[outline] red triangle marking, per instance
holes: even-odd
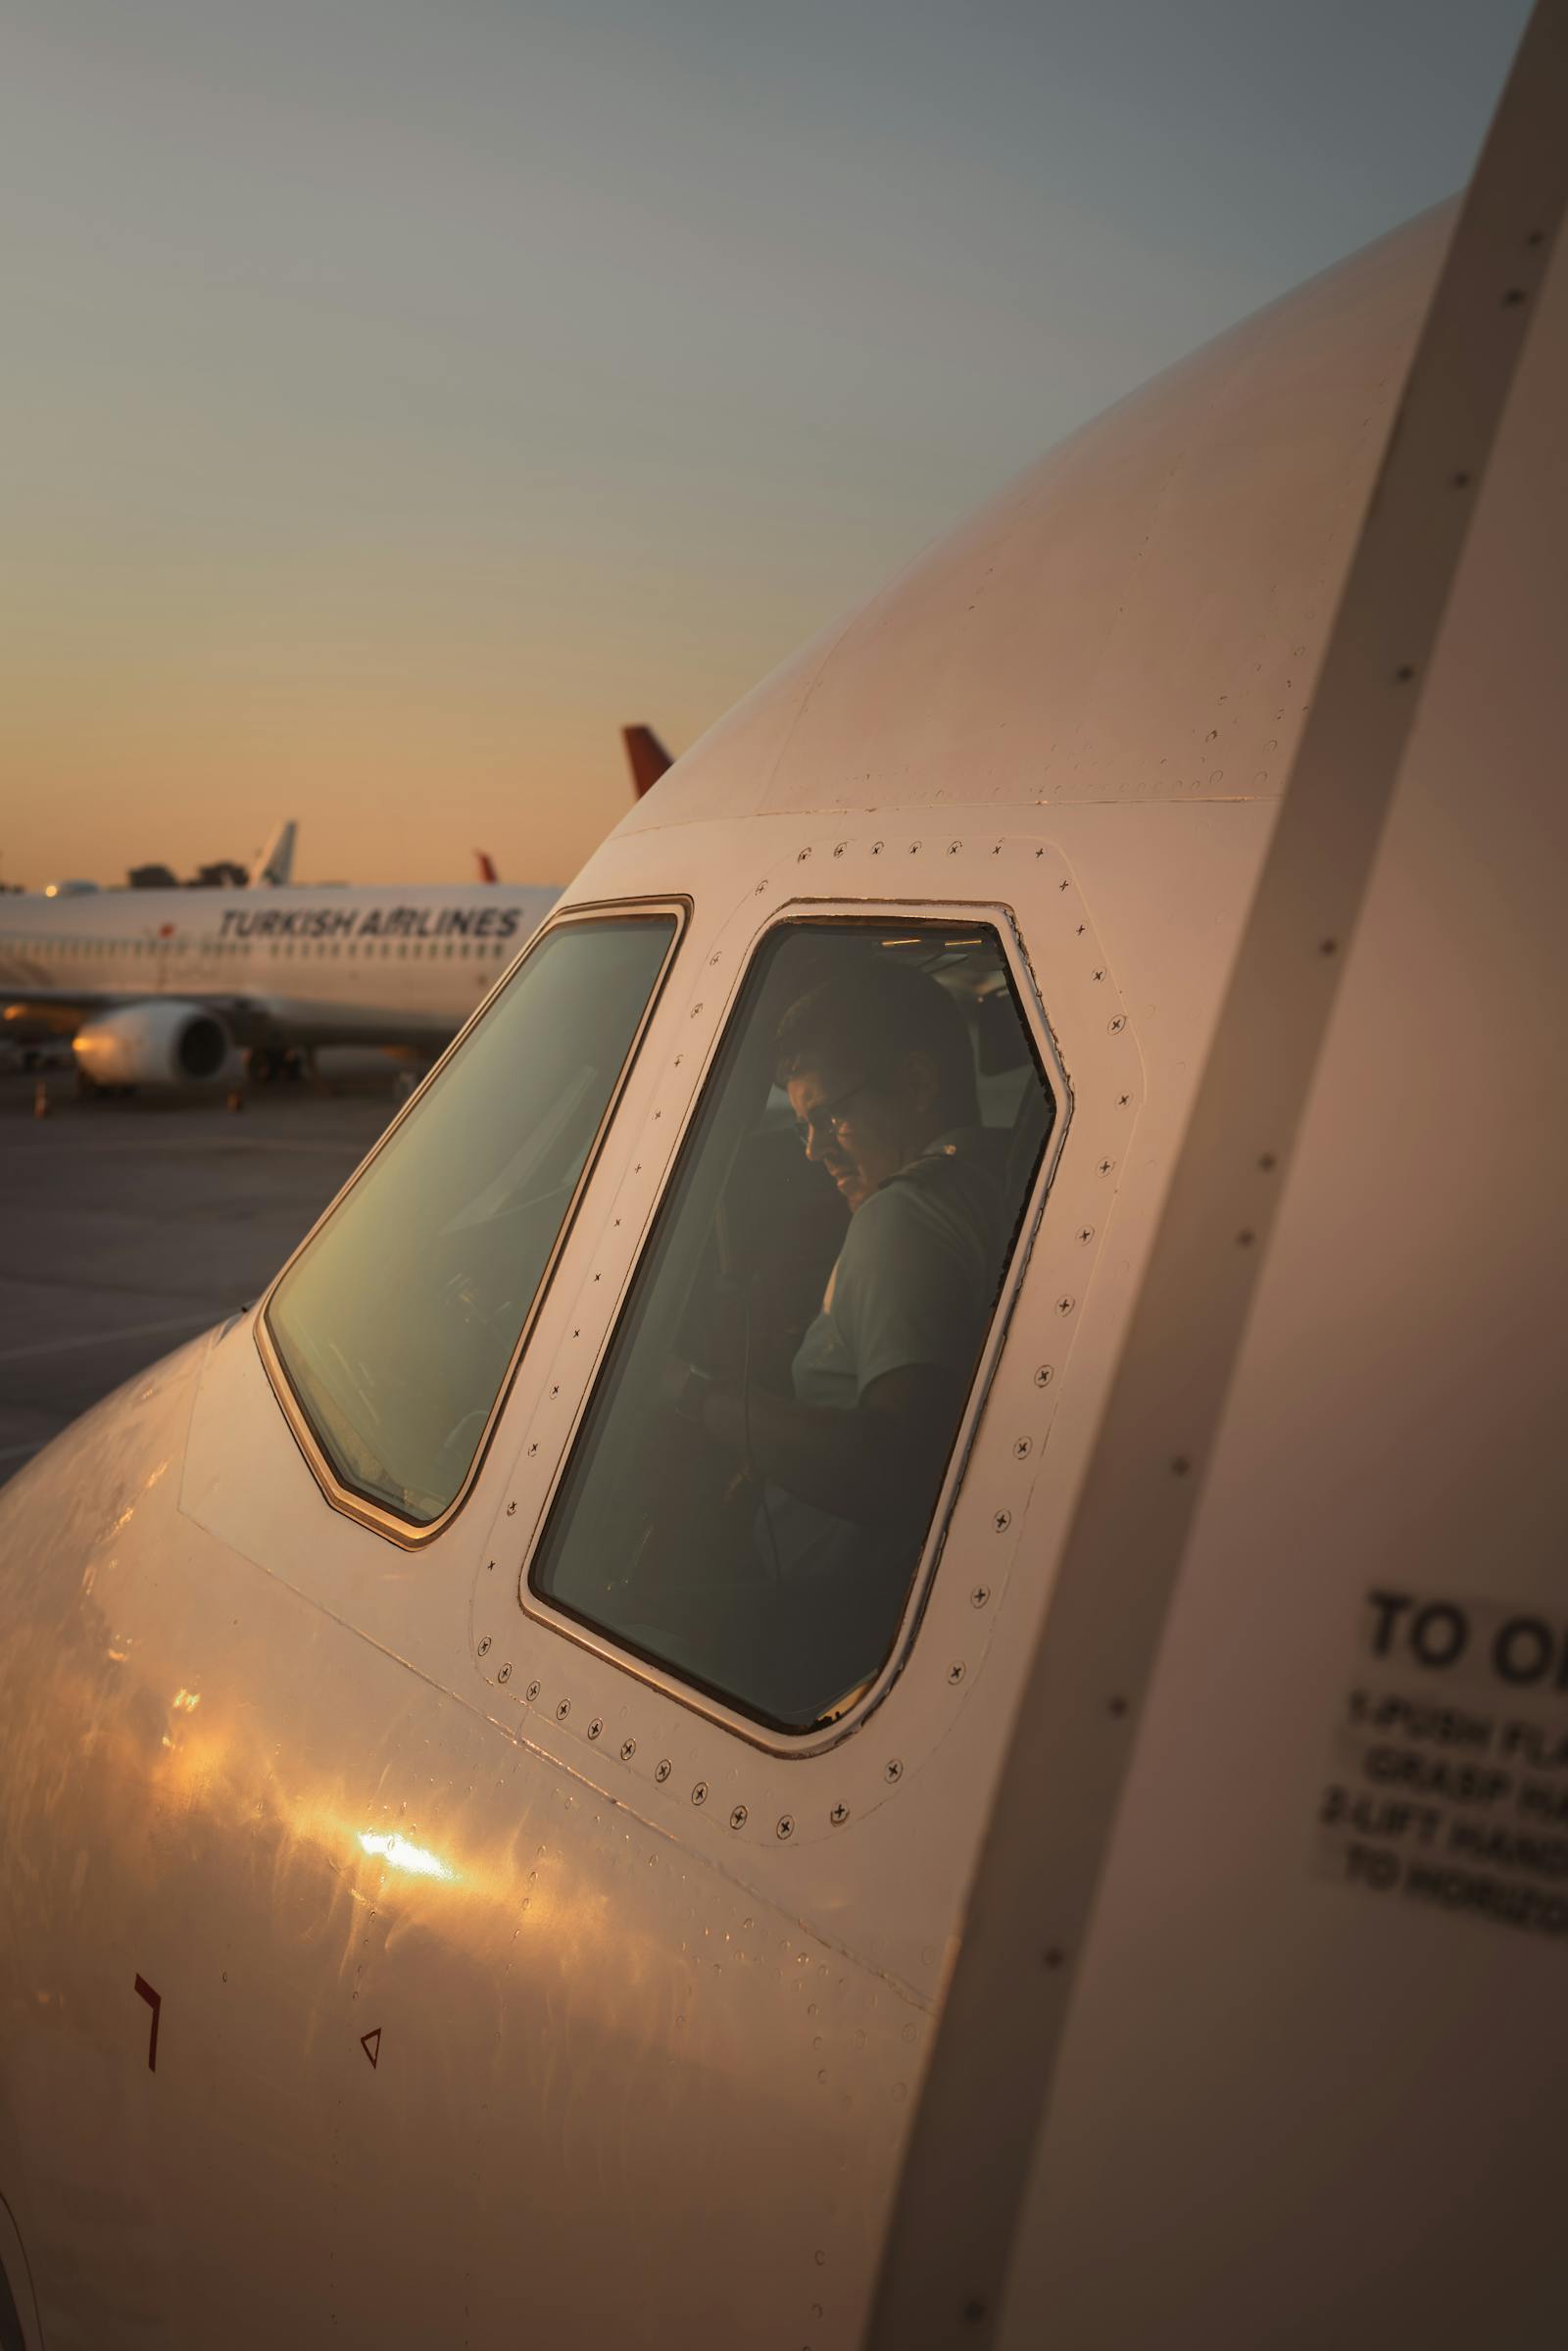
[[[382,2030],[378,2028],[361,2037],[361,2044],[369,2060],[373,2070],[378,2064],[378,2048]]]

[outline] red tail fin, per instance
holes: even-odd
[[[483,851],[475,851],[479,881],[486,883],[496,883],[499,878],[496,866],[490,855]]]
[[[666,771],[672,763],[670,756],[651,728],[644,724],[635,724],[622,727],[622,739],[631,770],[635,798],[640,800]]]

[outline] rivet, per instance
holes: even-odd
[[[1058,891],[1064,893],[1069,889],[1070,885],[1068,879],[1063,879],[1058,882]],[[1037,852],[1037,855],[1043,855],[1043,852]]]
[[[561,1391],[559,1383],[555,1383],[551,1387],[549,1392],[552,1398],[559,1396]]]
[[[603,1721],[599,1718],[594,1718],[589,1725],[587,1735],[590,1741],[598,1740],[603,1731]]]
[[[1102,1177],[1108,1175],[1112,1170],[1115,1164],[1113,1159],[1106,1157],[1099,1163],[1097,1172]]]
[[[884,1780],[890,1784],[898,1782],[903,1776],[904,1766],[901,1759],[895,1757],[888,1760],[884,1767]]]
[[[1034,1376],[1034,1384],[1039,1388],[1043,1389],[1049,1386],[1054,1378],[1054,1367],[1048,1364],[1044,1364],[1036,1368]]]
[[[766,881],[760,881],[755,886],[754,895],[763,895],[767,886]]]
[[[1272,1172],[1277,1165],[1277,1156],[1271,1152],[1264,1152],[1259,1157],[1257,1163],[1259,1169],[1264,1172]]]
[[[1087,1225],[1080,1228],[1077,1234],[1077,1239],[1080,1244],[1088,1244],[1094,1237],[1094,1227]]]
[[[962,1661],[955,1661],[949,1668],[947,1674],[947,1680],[950,1686],[956,1687],[963,1681],[965,1674],[965,1667]]]
[[[1081,922],[1077,927],[1075,935],[1081,937],[1085,936],[1087,926]]]
[[[656,1122],[662,1117],[662,1109],[656,1108],[653,1115]]]
[[[974,1588],[970,1594],[971,1605],[976,1609],[980,1609],[987,1605],[991,1595],[989,1587],[981,1585]]]
[[[690,1800],[694,1806],[701,1806],[706,1803],[709,1791],[708,1784],[704,1781],[699,1781],[692,1788]]]
[[[477,1654],[482,1657],[488,1653],[492,1645],[492,1637],[487,1635],[481,1639],[477,1645]]]
[[[564,1723],[569,1715],[571,1706],[570,1698],[564,1698],[559,1702],[555,1711],[557,1721]]]
[[[1058,1317],[1064,1317],[1070,1314],[1073,1309],[1076,1300],[1070,1296],[1063,1296],[1056,1300],[1055,1311]]]
[[[1237,1236],[1238,1247],[1249,1247],[1252,1245],[1255,1239],[1255,1233],[1250,1229],[1242,1229]]]
[[[1462,489],[1470,486],[1471,476],[1467,470],[1457,470],[1451,477],[1451,485],[1457,489]]]
[[[871,849],[870,853],[873,857],[882,854],[883,846],[882,841],[878,840],[871,844]]]
[[[1526,300],[1526,295],[1523,289],[1517,288],[1510,288],[1503,293],[1502,300],[1502,307],[1506,308],[1522,306]]]
[[[634,1738],[629,1737],[621,1742],[619,1751],[620,1759],[624,1762],[629,1762],[633,1757],[636,1751],[636,1741]]]
[[[655,1777],[658,1782],[662,1784],[667,1781],[670,1775],[672,1766],[669,1758],[662,1758],[656,1767]]]
[[[1127,1700],[1123,1697],[1118,1695],[1112,1697],[1108,1702],[1108,1711],[1114,1717],[1123,1717],[1127,1711]]]
[[[1319,945],[1319,954],[1324,956],[1333,956],[1337,952],[1338,942],[1332,938],[1323,940]]]
[[[1014,1457],[1020,1460],[1027,1458],[1032,1448],[1032,1441],[1025,1435],[1016,1441],[1013,1447]]]
[[[920,851],[922,845],[919,840],[915,840],[909,846],[908,854],[912,856],[916,854]]]
[[[1101,967],[1094,970],[1091,975],[1093,982],[1098,983],[1102,982],[1105,976],[1104,968]]]
[[[538,1450],[538,1445],[536,1442],[530,1443],[527,1448],[527,1456],[530,1458],[536,1457]]]
[[[1064,1955],[1059,1948],[1054,1946],[1047,1949],[1042,1955],[1042,1964],[1049,1970],[1058,1969],[1062,1964]]]
[[[1126,1025],[1126,1016],[1121,1013],[1112,1018],[1108,1024],[1108,1033],[1114,1035],[1121,1033]]]
[[[719,951],[715,951],[709,958],[710,967],[716,966],[720,959],[720,955]]]
[[[601,1274],[596,1272],[593,1276],[593,1283],[598,1286],[602,1278]]]
[[[1000,857],[1002,849],[1002,844],[998,843],[993,848],[991,854],[993,857]]]
[[[574,1328],[572,1332],[572,1337],[574,1341],[580,1338],[580,1328]]]
[[[689,1017],[695,1019],[700,1016],[704,1008],[703,1004],[698,1001],[692,1007]]]
[[[1131,1097],[1129,1093],[1124,1093],[1117,1097],[1117,1106],[1125,1108],[1130,1104]]]
[[[1395,675],[1396,682],[1408,682],[1413,679],[1416,673],[1414,665],[1409,663],[1403,663],[1396,668]]]
[[[1004,1533],[1010,1524],[1010,1512],[1004,1508],[994,1513],[993,1525],[996,1532]]]
[[[529,1683],[525,1691],[525,1697],[529,1703],[535,1702],[540,1695],[541,1684],[537,1679]]]
[[[958,853],[961,849],[961,841],[955,840],[949,843],[947,854],[951,857]]]
[[[516,1510],[516,1502],[514,1498],[507,1506],[507,1515],[510,1517],[514,1515]]]
[[[492,1559],[487,1562],[487,1572],[493,1572],[496,1562]]]
[[[797,862],[803,862],[808,861],[811,853],[808,847],[801,850],[798,854]]]
[[[497,1677],[499,1684],[505,1684],[510,1681],[513,1668],[510,1662],[505,1662],[499,1669]]]
[[[850,1813],[850,1807],[841,1799],[831,1809],[829,1817],[833,1826],[841,1826],[848,1820]]]
[[[729,1824],[732,1830],[739,1830],[744,1826],[748,1818],[748,1807],[744,1804],[737,1804],[733,1808],[729,1817]]]
[[[775,1829],[775,1835],[779,1840],[788,1840],[793,1835],[795,1824],[792,1816],[785,1814],[778,1819]]]
[[[1171,1460],[1171,1473],[1179,1477],[1184,1477],[1190,1473],[1192,1465],[1188,1456],[1178,1455]]]
[[[962,2309],[962,2315],[965,2321],[973,2323],[983,2321],[988,2313],[988,2305],[984,2298],[978,2295],[971,2295],[965,2302]]]
[[[841,842],[835,846],[832,854],[835,858],[842,857],[846,845]]]
[[[684,1056],[681,1053],[674,1055],[672,1067],[678,1068],[682,1065]]]

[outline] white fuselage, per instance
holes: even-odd
[[[555,890],[521,885],[89,892],[56,900],[21,896],[0,902],[0,997],[9,988],[47,1015],[58,999],[59,1025],[70,1026],[74,991],[99,1010],[154,999],[202,1002],[229,1020],[237,1041],[311,1046],[335,1043],[439,1045],[455,1034],[555,901]]]
[[[1082,433],[705,736],[599,849],[522,959],[259,1303],[139,1377],[35,1456],[0,1495],[0,2337],[41,2351],[272,2351],[272,2345],[658,2351],[1363,2351],[1568,2341],[1556,2098],[1568,1929],[1568,1604],[1559,1373],[1561,878],[1568,252],[1550,256],[1563,80],[1548,43],[1516,76],[1528,109],[1457,219],[1428,218],[1261,316]],[[825,1432],[753,1382],[753,1331],[812,1212],[766,1095],[786,1030],[915,930],[957,956],[995,940],[1025,1051],[984,1057],[998,993],[972,996],[977,1073],[1049,1077],[1057,1118],[1016,1220],[981,1353],[904,1358],[905,1394],[964,1393],[881,1657],[803,1725],[748,1701],[741,1676],[873,1597],[880,1551],[786,1590],[795,1558],[759,1551],[780,1424],[821,1473]],[[522,933],[440,923],[486,893],[347,893],[68,906],[47,919],[154,985],[375,1012],[425,985],[454,1025]],[[808,1151],[870,1130],[871,1057],[792,1098]],[[668,957],[601,1045],[638,928],[660,921]],[[777,1014],[775,940],[815,944],[826,976]],[[879,1071],[931,1100],[940,1032]],[[930,1421],[906,1419],[907,1480],[931,1496]]]

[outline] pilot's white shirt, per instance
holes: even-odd
[[[854,1212],[824,1294],[821,1311],[806,1333],[791,1369],[795,1400],[804,1406],[853,1410],[878,1378],[908,1365],[935,1365],[968,1378],[994,1292],[996,1269],[989,1240],[966,1211],[962,1192],[894,1177]],[[758,1535],[762,1551],[790,1581],[853,1572],[866,1578],[911,1571],[911,1530],[858,1526],[771,1485]],[[938,1137],[930,1151],[947,1149],[953,1138]]]
[[[960,1201],[941,1191],[895,1178],[872,1195],[853,1215],[816,1316],[793,1360],[792,1383],[797,1403],[850,1409],[885,1373],[913,1364],[935,1365],[967,1374],[995,1278],[983,1236],[964,1213]]]

